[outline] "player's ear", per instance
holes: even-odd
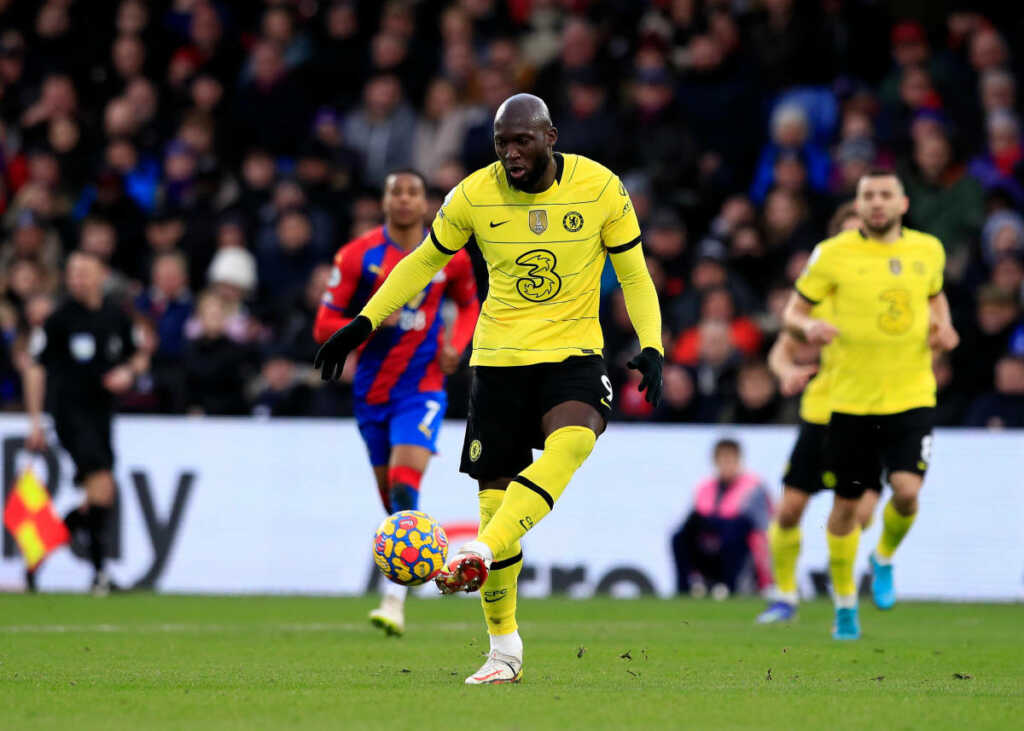
[[[546,137],[548,146],[553,147],[557,141],[558,137],[558,133],[556,127],[552,125],[546,132]]]
[[[901,211],[901,215],[905,215],[908,211],[910,202],[908,196],[904,194],[902,197]]]

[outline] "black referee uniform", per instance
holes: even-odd
[[[76,467],[74,482],[80,487],[92,474],[113,469],[114,457],[111,441],[111,425],[116,397],[103,385],[104,376],[111,370],[129,360],[135,353],[131,319],[110,302],[104,302],[99,309],[92,309],[70,297],[47,320],[43,328],[32,335],[30,347],[36,362],[46,370],[48,410],[52,415],[60,444],[70,455]],[[108,508],[90,505],[84,526],[79,512],[72,513],[67,522],[73,533],[87,527],[90,541],[90,557],[96,571],[100,573],[106,548]]]

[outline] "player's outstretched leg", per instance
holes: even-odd
[[[870,559],[872,571],[872,595],[874,602],[879,609],[886,610],[893,608],[895,598],[892,559],[895,552],[915,520],[917,511],[917,495],[922,482],[921,477],[912,473],[896,472],[891,475],[894,494],[883,510],[882,531],[877,545]]]
[[[487,660],[480,669],[465,680],[465,684],[496,684],[518,682],[522,675],[523,657],[523,644],[518,632],[516,617],[517,593],[517,581],[522,565],[523,554],[518,540],[509,550],[508,555],[497,555],[491,565],[486,581],[481,588],[481,604],[489,632],[490,648]],[[505,490],[493,489],[483,489],[479,491],[480,513],[480,531],[484,530],[501,505],[505,496]]]
[[[596,441],[596,434],[591,428],[582,426],[566,426],[553,431],[546,439],[542,455],[512,480],[500,507],[477,539],[465,545],[438,575],[435,581],[442,593],[477,590],[486,580],[488,571],[495,557],[507,555],[515,543],[549,513],[567,486],[572,476],[590,454]]]

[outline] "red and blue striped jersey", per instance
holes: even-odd
[[[446,340],[444,323],[440,315],[443,299],[450,298],[459,310],[452,331],[451,344],[461,353],[471,340],[479,309],[476,287],[471,261],[465,251],[460,251],[432,280],[426,288],[386,321],[360,349],[353,388],[355,397],[369,404],[381,404],[418,392],[443,390],[444,376],[438,363],[438,356]],[[314,332],[317,342],[323,342],[357,315],[395,266],[407,253],[390,239],[385,226],[374,229],[348,243],[337,252],[328,285],[317,316]]]

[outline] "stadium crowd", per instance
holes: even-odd
[[[792,284],[861,174],[876,165],[898,169],[912,198],[908,224],[939,236],[948,250],[947,290],[964,344],[936,364],[940,425],[1024,426],[1024,160],[1018,88],[1024,61],[1010,52],[1024,37],[1012,4],[849,0],[389,0],[219,0],[0,0],[0,405],[19,410],[29,335],[53,309],[67,252],[85,248],[110,263],[109,293],[133,313],[140,344],[152,353],[152,369],[120,403],[122,411],[325,416],[352,413],[348,385],[321,386],[310,366],[315,349],[311,328],[337,246],[380,223],[379,189],[389,169],[413,165],[427,176],[433,209],[465,174],[494,160],[490,126],[498,103],[517,91],[533,91],[549,103],[560,137],[557,149],[591,156],[622,175],[642,225],[648,262],[665,311],[665,402],[653,411],[637,392],[624,365],[637,346],[610,267],[601,306],[618,419],[684,422],[780,423],[796,420],[796,400],[782,398],[764,360]],[[450,416],[465,415],[466,367],[451,379]],[[482,295],[487,276],[476,256]]]

